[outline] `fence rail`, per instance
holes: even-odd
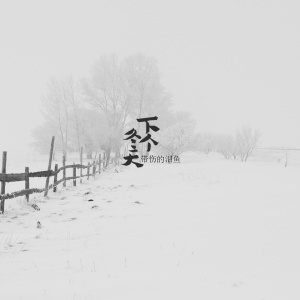
[[[36,193],[41,193],[47,190],[49,190],[57,186],[65,181],[74,180],[85,177],[94,176],[98,172],[99,174],[101,170],[101,166],[98,161],[96,161],[91,164],[87,165],[83,165],[77,164],[73,165],[69,165],[60,168],[56,171],[50,170],[51,171],[46,171],[32,172],[28,174],[28,178],[39,177],[51,177],[56,176],[62,171],[69,168],[76,169],[85,169],[89,168],[94,167],[93,171],[94,171],[91,175],[89,174],[78,176],[65,177],[48,186],[48,188],[37,188],[25,189],[11,193],[5,194],[0,195],[0,200],[10,199],[21,196]],[[25,181],[27,173],[8,174],[4,174],[0,173],[0,181],[5,183],[12,182]],[[96,169],[97,165],[99,167],[98,171]]]
[[[58,168],[57,163],[53,171],[51,168],[53,154],[54,138],[53,136],[52,140],[50,153],[48,170],[44,171],[33,172],[29,172],[29,168],[27,166],[24,173],[14,173],[6,174],[6,168],[7,152],[3,152],[2,167],[2,173],[0,173],[1,191],[0,197],[1,203],[1,210],[4,214],[4,201],[7,199],[11,199],[16,197],[25,196],[28,202],[29,200],[29,195],[35,193],[40,193],[44,192],[46,197],[49,190],[53,189],[55,193],[59,184],[63,183],[63,186],[66,186],[66,181],[73,180],[73,186],[76,186],[76,180],[80,178],[80,183],[82,183],[82,178],[87,177],[88,181],[90,176],[94,177],[97,173],[101,174],[101,164],[104,171],[107,166],[105,151],[102,159],[99,153],[99,160],[91,163],[90,162],[86,165],[82,164],[82,147],[81,149],[80,160],[80,164],[76,164],[68,165],[65,164],[65,158],[63,155],[62,167]],[[19,182],[21,181],[25,181],[25,189],[24,189],[10,193],[5,193],[5,189],[6,183],[15,182]],[[36,177],[42,177],[46,178],[46,184],[45,188],[29,188],[29,179]],[[66,177],[66,169],[73,169],[73,176]],[[61,172],[63,172],[63,177],[57,181],[57,175]],[[54,182],[49,185],[49,181],[51,177],[54,177]],[[80,176],[76,175],[76,169],[80,169]],[[87,174],[82,174],[82,169],[87,169]]]
[[[57,175],[61,171],[65,169],[71,168],[84,169],[88,168],[88,166],[77,164],[73,165],[68,165],[64,167],[59,168],[57,171],[49,170],[51,171],[44,171],[32,172],[28,174],[30,178],[37,177],[51,177]],[[16,173],[4,174],[0,173],[0,182],[12,182],[25,181],[25,179],[26,173]],[[91,166],[99,164],[98,160],[96,162],[90,165]]]

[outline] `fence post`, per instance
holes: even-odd
[[[57,190],[57,186],[55,185],[57,181],[57,174],[58,168],[58,164],[55,164],[55,168],[54,183],[53,192],[56,192]]]
[[[90,162],[88,162],[87,175],[87,180],[89,180],[90,168]]]
[[[74,176],[73,181],[73,186],[76,186],[76,169],[74,161],[73,164],[74,165],[73,168],[73,178]]]
[[[96,167],[96,163],[97,162],[93,161],[93,176],[95,179]]]
[[[80,154],[80,163],[82,166],[83,163],[83,147],[81,147]],[[82,177],[82,167],[80,169],[80,177]],[[80,183],[82,183],[82,178],[80,178]]]
[[[2,161],[2,173],[5,174],[6,172],[6,166],[7,156],[7,152],[5,151],[3,152]],[[5,181],[2,181],[1,184],[1,194],[5,194]],[[3,200],[5,199],[1,200],[1,211],[3,215],[4,213],[4,208],[5,200]]]
[[[66,171],[65,167],[66,163],[65,155],[63,155],[63,179],[64,179],[63,183],[63,187],[66,187],[66,179],[65,181],[66,175]]]
[[[52,138],[50,152],[48,167],[48,172],[49,172],[47,177],[46,179],[45,190],[44,197],[46,197],[48,193],[48,189],[50,176],[51,167],[53,155],[54,143],[55,137],[53,136]]]
[[[29,188],[29,167],[25,167],[25,189],[28,190]],[[25,194],[27,195],[25,196],[28,203],[29,201],[29,194]]]
[[[101,172],[101,154],[99,154],[99,175]]]

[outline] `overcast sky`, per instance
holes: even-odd
[[[165,87],[173,95],[174,109],[190,111],[197,121],[197,131],[234,132],[235,128],[243,124],[248,124],[261,130],[263,145],[294,146],[300,147],[300,34],[299,1],[278,0],[192,1],[146,1],[142,0],[132,1],[74,1],[27,1],[0,0],[0,99],[1,103],[0,128],[0,150],[9,149],[14,145],[25,144],[32,128],[43,121],[40,112],[40,99],[51,76],[62,76],[71,74],[79,76],[87,74],[92,63],[101,55],[114,53],[122,57],[140,52],[157,58]]]

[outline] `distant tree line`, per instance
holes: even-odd
[[[34,138],[33,147],[41,153],[49,153],[50,136],[56,136],[55,151],[62,151],[67,158],[69,152],[79,151],[83,147],[87,157],[91,159],[95,154],[105,151],[107,160],[109,160],[112,152],[117,156],[125,149],[124,133],[132,128],[137,129],[138,133],[143,135],[145,133],[136,119],[146,117],[158,116],[158,120],[154,122],[160,129],[155,135],[159,143],[157,147],[152,147],[153,152],[166,155],[178,155],[188,150],[195,150],[207,153],[214,151],[221,153],[226,158],[240,159],[245,162],[251,154],[259,139],[260,133],[246,126],[239,129],[235,135],[218,135],[210,133],[194,133],[195,122],[188,112],[173,112],[171,95],[163,87],[156,59],[142,54],[137,54],[125,58],[121,60],[115,55],[100,57],[91,67],[89,76],[76,81],[71,76],[64,78],[53,78],[49,80],[47,88],[42,98],[42,111],[45,118],[44,123],[33,130],[32,134]],[[145,153],[142,143],[138,150],[140,154]]]
[[[255,148],[258,144],[261,134],[259,130],[255,130],[249,126],[245,125],[237,129],[235,135],[225,134],[203,133],[199,133],[194,135],[192,143],[192,147],[194,150],[201,151],[207,154],[211,152],[217,152],[223,155],[227,159],[239,159],[244,162],[249,158]]]

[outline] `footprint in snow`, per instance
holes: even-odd
[[[73,218],[70,218],[66,220],[62,221],[64,222],[73,221],[77,219],[76,217],[71,217]]]
[[[33,204],[32,203],[32,208],[33,208],[38,211],[41,209],[37,206],[39,205]]]

